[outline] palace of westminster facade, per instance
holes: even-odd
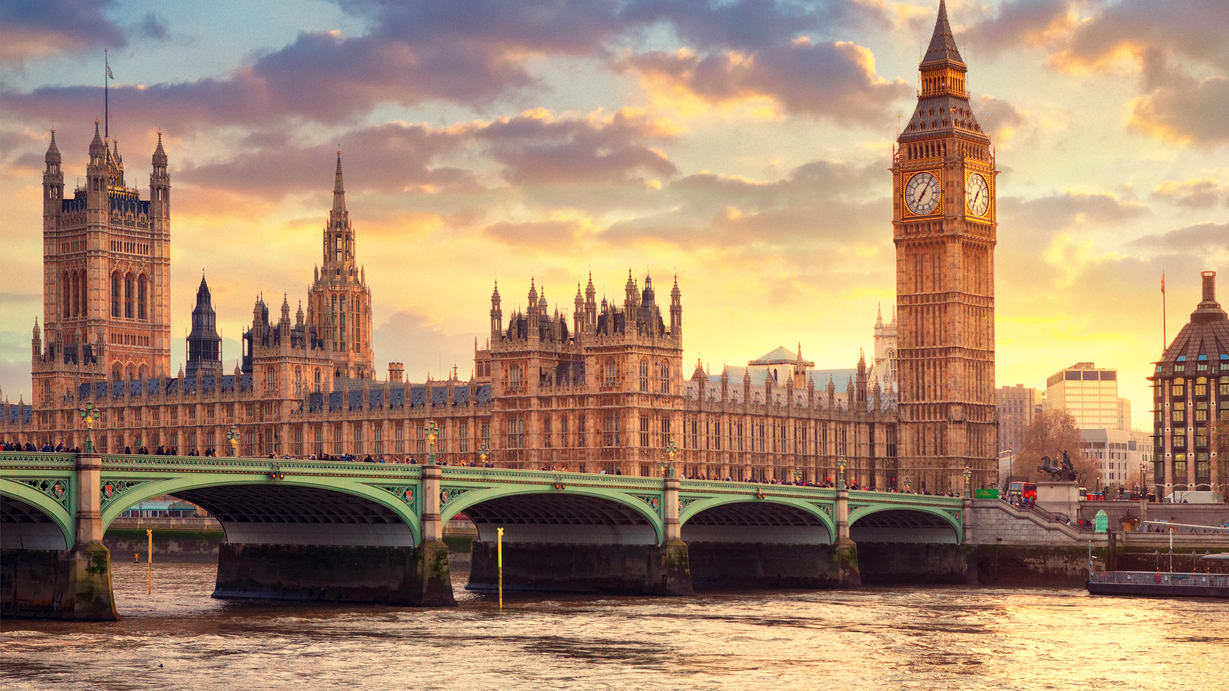
[[[570,317],[550,307],[531,279],[526,305],[505,314],[497,285],[491,297],[489,341],[476,351],[472,378],[407,383],[400,363],[389,363],[387,379],[377,380],[371,344],[372,298],[356,253],[338,154],[333,203],[323,235],[322,258],[304,305],[293,314],[285,297],[275,322],[262,298],[256,300],[239,367],[224,373],[210,292],[203,276],[196,297],[185,370],[170,372],[170,177],[160,135],[153,155],[149,200],[126,185],[119,147],[94,133],[84,184],[67,199],[53,130],[43,179],[44,315],[32,334],[33,402],[0,405],[0,439],[82,446],[85,434],[79,409],[89,400],[102,411],[94,442],[104,452],[173,446],[179,454],[228,451],[227,432],[238,431],[241,455],[372,455],[426,461],[426,422],[439,425],[438,460],[452,464],[476,462],[484,446],[496,466],[653,475],[673,442],[680,471],[689,477],[824,482],[843,458],[858,486],[942,491],[962,487],[966,467],[977,487],[994,482],[998,430],[994,403],[993,250],[996,241],[994,160],[990,142],[971,112],[962,62],[942,5],[923,63],[916,112],[900,134],[892,165],[897,304],[890,322],[876,321],[874,359],[849,369],[818,371],[797,352],[779,348],[743,367],[727,367],[719,374],[684,369],[682,296],[676,279],[660,301],[650,276],[638,283],[629,272],[622,302],[597,300],[592,280],[577,289]]]

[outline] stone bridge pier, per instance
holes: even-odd
[[[0,613],[7,616],[25,616],[56,619],[105,621],[117,619],[111,580],[110,553],[102,543],[103,527],[100,504],[101,457],[83,454],[76,459],[73,482],[66,484],[62,491],[75,495],[74,540],[70,548],[61,534],[49,539],[50,533],[34,527],[46,524],[6,521],[4,527],[17,533],[15,542],[7,537],[0,562]],[[31,549],[10,547],[25,547],[27,536]]]

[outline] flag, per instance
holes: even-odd
[[[1164,271],[1163,271],[1161,279],[1161,292],[1165,294],[1165,276]]]
[[[112,80],[116,79],[115,78],[111,69],[107,63],[106,68],[106,73],[108,78]]]

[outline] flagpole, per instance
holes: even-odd
[[[109,63],[107,49],[104,48],[104,137],[109,137],[109,91],[108,87],[109,77]]]
[[[1162,314],[1162,336],[1163,340],[1162,347],[1162,358],[1163,356],[1168,344],[1167,337],[1167,296],[1165,288],[1165,281],[1164,272],[1162,273],[1161,288],[1163,305]]]

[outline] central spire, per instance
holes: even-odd
[[[940,0],[939,8],[935,26],[929,46],[921,64],[923,67],[937,63],[952,62],[965,65],[957,48],[947,15],[945,0]]]
[[[337,212],[343,212],[346,210],[345,203],[345,193],[343,181],[341,158],[341,149],[338,145],[336,164],[334,194],[332,211]]]

